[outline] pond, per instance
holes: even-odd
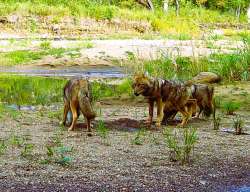
[[[67,80],[66,78],[58,77],[45,77],[31,76],[27,76],[9,75],[5,74],[0,76],[0,103],[4,103],[12,106],[12,108],[25,109],[35,109],[30,106],[40,105],[47,106],[59,102],[63,103],[63,88]],[[123,94],[132,95],[131,84],[130,79],[124,78],[119,85],[115,85],[109,84],[109,79],[95,80],[91,81],[92,87],[92,93],[94,101],[107,97],[118,97]]]

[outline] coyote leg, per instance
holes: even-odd
[[[87,128],[88,134],[86,135],[91,136],[92,136],[91,125],[91,120],[85,117],[85,121],[87,124]]]
[[[67,115],[70,107],[68,102],[66,103],[65,101],[64,105],[64,109],[63,120],[63,125],[65,126],[66,125]]]
[[[149,105],[149,116],[146,122],[147,123],[150,128],[152,123],[153,118],[154,104],[154,100],[150,100],[148,101]]]
[[[165,102],[162,102],[162,99],[158,99],[157,102],[157,119],[156,124],[157,128],[160,128],[161,127],[161,123],[163,119],[164,115],[164,112]]]
[[[182,121],[180,125],[182,127],[187,124],[187,122],[189,119],[191,114],[189,114],[189,111],[188,113],[186,107],[183,108],[180,108],[179,110],[183,117],[182,116]]]
[[[68,130],[68,131],[72,131],[73,130],[78,116],[77,115],[77,106],[76,108],[77,104],[77,103],[73,101],[74,102],[70,102],[70,106],[73,117],[73,120],[69,129]]]

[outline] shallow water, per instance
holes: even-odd
[[[232,187],[232,188],[227,191],[229,192],[250,192],[250,186],[247,186],[246,185],[242,186]]]
[[[83,67],[85,68],[73,67],[65,68],[59,69],[61,68],[55,69],[45,68],[39,67],[30,69],[26,68],[5,67],[1,67],[3,68],[0,68],[0,72],[7,73],[22,75],[32,76],[36,76],[57,77],[75,77],[84,78],[88,77],[91,78],[101,78],[99,79],[108,78],[122,78],[126,76],[123,69],[119,67]]]

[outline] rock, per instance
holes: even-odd
[[[20,19],[21,18],[17,15],[12,15],[8,16],[8,22],[11,23],[18,23]]]
[[[198,181],[201,183],[199,184],[206,185],[207,181],[203,180]]]
[[[191,80],[194,82],[197,83],[218,83],[223,79],[220,76],[212,72],[201,72]]]
[[[18,15],[11,15],[7,17],[5,16],[1,16],[0,19],[0,23],[6,24],[7,23],[17,23],[19,20],[20,19]]]
[[[1,16],[0,19],[0,23],[4,23],[2,24],[8,23],[8,18],[4,16]]]

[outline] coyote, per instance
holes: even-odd
[[[73,130],[78,117],[79,117],[81,111],[83,115],[87,124],[88,133],[89,132],[91,132],[91,128],[90,121],[94,119],[96,115],[94,111],[93,110],[91,102],[92,102],[90,84],[88,80],[84,79],[75,79],[67,82],[63,90],[64,105],[64,109],[63,124],[66,125],[66,121],[68,112],[70,111],[73,116],[73,120],[69,123],[71,124],[68,130],[69,131]]]
[[[178,111],[181,113],[183,117],[180,125],[182,126],[186,124],[189,118],[195,114],[197,106],[199,107],[200,111],[196,116],[199,116],[202,111],[207,117],[212,113],[213,109],[212,100],[214,91],[213,87],[205,84],[199,84],[187,85],[184,83],[175,81],[159,79],[160,78],[151,78],[144,74],[134,75],[133,83],[132,86],[134,90],[135,96],[142,95],[148,100],[149,106],[149,117],[147,121],[148,124],[151,125],[153,116],[154,102],[158,103],[157,104],[157,117],[156,126],[160,127],[162,120],[166,121],[166,120],[174,118]]]
[[[162,121],[164,125],[165,124],[166,124],[168,120],[173,120],[176,115],[178,112],[177,107],[176,109],[175,105],[170,102],[166,102],[164,110],[164,117]],[[195,99],[188,99],[188,100],[185,106],[190,116],[195,116],[197,109],[197,100]]]
[[[202,112],[205,117],[209,117],[212,113],[214,109],[213,103],[214,87],[210,85],[202,84],[194,84],[189,86],[191,86],[191,94],[190,98],[187,103],[186,106],[189,112],[192,116],[199,117]],[[165,106],[164,111],[164,123],[168,122],[167,121],[167,120],[171,120],[175,117],[178,112],[178,110],[174,107],[176,106],[170,103],[172,102],[168,102]]]
[[[214,108],[213,103],[214,88],[212,85],[200,84],[193,84],[191,87],[192,96],[190,97],[197,100],[197,104],[199,108],[199,112],[197,113],[196,118],[197,116],[198,118],[203,111],[204,116],[209,117],[212,113]]]
[[[155,78],[156,79],[151,78],[144,74],[140,74],[134,76],[132,87],[136,96],[143,95],[148,100],[149,106],[149,117],[147,121],[150,127],[152,123],[153,116],[154,102],[156,102],[157,106],[157,117],[156,126],[159,128],[161,125],[164,115],[164,109],[170,104],[175,106],[175,110],[180,112],[183,116],[182,121],[180,125],[183,126],[186,124],[191,115],[186,105],[188,102],[190,95],[189,90],[188,92],[188,87],[183,84],[185,83],[174,81],[166,80]]]

